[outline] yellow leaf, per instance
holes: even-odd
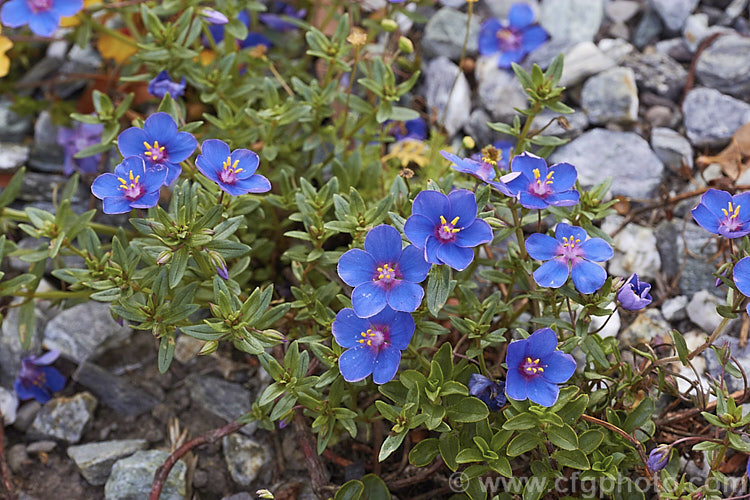
[[[4,77],[8,74],[10,65],[10,59],[5,53],[13,47],[13,42],[6,37],[0,35],[0,77]]]
[[[397,158],[400,162],[402,167],[405,167],[412,162],[423,168],[429,161],[429,147],[421,141],[413,140],[403,140],[393,145],[391,152],[382,158],[384,162],[392,158]]]
[[[134,39],[132,44],[129,44],[119,39],[107,34],[101,34],[97,41],[97,47],[103,58],[108,59],[113,59],[119,64],[123,64],[138,51]],[[122,35],[128,38],[127,35]]]
[[[77,15],[70,16],[61,18],[60,27],[74,27],[79,25],[81,21]],[[101,0],[84,0],[83,5],[84,9],[101,3]]]

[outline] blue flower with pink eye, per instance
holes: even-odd
[[[166,174],[164,178],[164,184],[169,185],[177,179],[181,172],[180,163],[190,157],[197,146],[197,141],[192,134],[185,132],[179,132],[176,122],[168,113],[159,112],[149,116],[145,121],[143,128],[133,127],[127,129],[120,134],[117,139],[118,147],[123,157],[136,156],[141,157],[149,170],[164,170]]]
[[[479,158],[461,158],[454,154],[445,151],[441,151],[441,155],[447,160],[455,164],[451,167],[456,171],[469,174],[481,180],[506,196],[513,196],[506,184],[520,175],[517,171],[498,177],[499,173],[499,169],[496,160],[479,155]]]
[[[603,262],[613,257],[613,250],[607,242],[600,238],[587,239],[588,235],[584,229],[563,223],[559,223],[556,228],[554,238],[545,234],[537,233],[530,235],[526,241],[526,248],[528,253],[533,259],[545,261],[533,274],[535,281],[540,287],[559,288],[566,282],[571,275],[575,286],[578,291],[585,294],[595,293],[604,283],[606,279],[606,270],[593,262]]]
[[[10,0],[3,5],[0,14],[0,19],[5,26],[16,28],[28,24],[32,32],[39,36],[48,37],[52,35],[59,26],[61,18],[76,15],[83,7],[83,0]]]
[[[554,331],[549,328],[542,328],[532,333],[528,338],[511,342],[508,346],[506,354],[507,373],[505,388],[506,394],[509,398],[520,401],[527,399],[546,407],[550,407],[557,401],[559,394],[559,389],[557,385],[568,381],[575,371],[576,363],[572,356],[557,350],[558,339]]]
[[[168,94],[174,99],[181,97],[184,93],[186,85],[185,77],[182,77],[180,82],[176,82],[172,81],[167,71],[163,70],[153,79],[149,83],[148,88],[148,92],[155,97],[162,98],[167,94]]]
[[[58,129],[57,138],[57,143],[64,149],[65,160],[63,172],[66,175],[70,175],[77,170],[85,174],[96,174],[102,154],[98,154],[83,158],[74,158],[75,154],[89,147],[100,143],[103,129],[103,124],[91,124],[78,122],[71,128],[62,127]]]
[[[95,179],[91,187],[91,191],[95,196],[103,201],[103,211],[108,214],[128,213],[132,208],[141,209],[150,208],[158,204],[160,187],[164,184],[166,170],[147,169],[142,158],[135,156],[131,156],[115,167],[114,174],[106,173],[99,176]]]
[[[733,280],[739,291],[747,297],[750,297],[750,257],[744,257],[735,264],[733,271]],[[748,303],[746,307],[747,314],[750,314],[750,303]]]
[[[65,385],[65,377],[56,369],[50,365],[59,357],[60,352],[54,350],[40,356],[32,356],[23,358],[19,375],[14,383],[14,389],[19,399],[23,400],[36,399],[39,403],[43,404],[49,401],[54,393],[63,389]]]
[[[347,382],[356,382],[362,380],[372,373],[375,384],[382,384],[391,380],[397,372],[401,357],[401,351],[407,348],[415,330],[415,322],[410,314],[393,310],[386,306],[377,314],[368,318],[360,318],[352,308],[346,308],[340,311],[332,325],[332,331],[337,343],[346,349],[339,358],[340,372]]]
[[[508,15],[508,22],[504,23],[494,18],[489,19],[483,23],[480,29],[478,44],[478,50],[481,55],[488,55],[499,54],[498,67],[503,68],[510,68],[512,63],[518,63],[529,53],[541,46],[548,38],[547,32],[539,26],[533,25],[534,19],[534,13],[530,6],[524,3],[517,3],[512,6]]]
[[[730,239],[737,238],[750,234],[750,192],[739,194],[733,196],[727,192],[709,188],[702,196],[699,203],[691,212],[696,222],[707,231]]]
[[[404,232],[413,245],[423,251],[425,260],[433,264],[445,264],[458,271],[466,269],[475,257],[473,247],[492,241],[493,236],[492,229],[486,221],[477,218],[477,205],[474,193],[467,190],[455,190],[447,196],[435,190],[426,190],[419,193],[413,201],[412,214],[405,223]]]
[[[578,203],[580,195],[574,187],[577,177],[577,169],[568,163],[559,163],[548,166],[544,159],[526,152],[520,155],[515,156],[511,162],[511,171],[521,173],[518,177],[508,182],[507,186],[511,193],[518,198],[522,206],[532,209],[543,209],[549,206],[571,206]]]
[[[396,229],[387,225],[379,225],[369,231],[365,238],[364,250],[352,249],[343,254],[338,261],[338,274],[345,283],[355,288],[352,292],[352,306],[357,315],[363,318],[374,316],[388,306],[396,311],[413,312],[419,307],[425,293],[419,283],[425,279],[431,266],[424,259],[422,252],[414,246],[410,245],[402,249],[402,237]]]
[[[303,19],[307,13],[306,9],[298,9],[286,2],[278,1],[271,7],[270,11],[258,14],[258,19],[271,29],[280,32],[284,32],[296,29],[299,26],[287,19]]]
[[[231,152],[228,145],[221,140],[211,139],[202,142],[201,153],[196,159],[196,166],[200,172],[212,181],[217,183],[221,190],[231,195],[236,196],[249,193],[262,193],[271,190],[271,184],[267,178],[259,174],[255,174],[259,164],[259,158],[257,154],[247,149],[237,149]]]

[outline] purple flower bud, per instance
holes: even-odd
[[[647,460],[647,467],[653,472],[657,472],[665,468],[669,461],[671,447],[667,445],[660,445],[651,451]]]
[[[506,404],[507,400],[505,393],[505,381],[495,382],[485,376],[478,374],[472,374],[470,378],[468,386],[469,390],[469,394],[479,399],[485,403],[491,411],[498,411]]]
[[[179,83],[172,81],[167,71],[163,70],[153,79],[149,82],[148,89],[149,93],[159,98],[163,98],[167,93],[174,99],[181,97],[184,94],[186,83],[184,76]]]
[[[633,273],[621,287],[617,294],[617,298],[620,302],[622,307],[627,310],[634,311],[642,309],[649,305],[653,300],[650,294],[651,284],[639,281],[637,274]]]
[[[227,24],[229,21],[227,17],[222,13],[211,8],[204,8],[200,11],[200,15],[204,17],[210,24],[216,25],[220,25]]]
[[[225,280],[229,280],[228,271],[226,265],[222,263],[221,267],[217,266],[216,268],[217,274]]]

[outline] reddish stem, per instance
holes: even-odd
[[[0,475],[4,489],[8,492],[8,500],[15,500],[15,496],[13,492],[13,486],[6,460],[4,448],[5,444],[4,425],[4,416],[0,410]]]

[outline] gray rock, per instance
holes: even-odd
[[[258,476],[262,468],[271,461],[270,451],[267,447],[256,441],[244,436],[237,434],[232,434],[222,438],[223,453],[228,469],[233,480],[238,484],[244,486],[249,486]]]
[[[642,49],[660,36],[663,26],[660,16],[651,9],[646,10],[637,27],[632,38],[632,42],[637,48]]]
[[[7,456],[8,465],[13,473],[19,474],[32,463],[27,453],[25,445],[20,443],[12,446],[8,449]]]
[[[669,128],[659,127],[652,129],[651,142],[651,146],[655,153],[667,167],[675,171],[679,171],[685,165],[692,170],[693,166],[693,150],[688,140],[677,132]]]
[[[618,64],[622,62],[631,54],[636,51],[635,47],[624,39],[618,38],[604,38],[598,42],[597,46],[605,55],[613,60]]]
[[[492,15],[500,19],[506,19],[510,9],[515,3],[524,3],[531,6],[534,11],[538,13],[538,4],[537,0],[485,0],[483,3],[490,9]]]
[[[95,72],[101,64],[102,60],[97,50],[93,47],[88,45],[84,48],[79,47],[77,44],[72,47],[67,56],[67,60],[62,65],[59,69],[61,74],[88,73]],[[59,83],[54,86],[55,92],[63,98],[67,98],[87,84],[84,79],[79,81],[75,81]]]
[[[592,124],[621,123],[630,123],[637,120],[639,101],[634,72],[629,68],[617,67],[605,71],[588,79],[583,86],[581,97],[582,106]]]
[[[681,121],[681,117],[676,115],[669,106],[656,105],[649,108],[644,115],[644,117],[649,124],[653,127],[666,127],[675,128]]]
[[[229,382],[215,377],[194,374],[186,377],[186,384],[189,388],[191,399],[200,406],[211,413],[227,421],[233,421],[250,410],[252,401],[252,393],[241,385]],[[249,436],[255,431],[256,425],[252,423],[243,427],[240,431]]]
[[[465,76],[455,64],[445,57],[438,57],[426,65],[425,72],[426,85],[425,94],[429,110],[436,110],[439,120],[444,120],[444,125],[449,134],[454,135],[468,122],[471,109],[471,92]],[[459,76],[454,87],[453,84],[457,74]]]
[[[0,174],[11,174],[26,163],[29,158],[30,148],[27,146],[19,144],[7,143],[0,143]]]
[[[715,346],[722,346],[726,344],[729,347],[731,355],[735,357],[738,363],[747,373],[750,366],[750,343],[742,349],[739,344],[739,339],[726,335],[721,335],[715,342]],[[706,361],[708,373],[716,380],[720,379],[724,371],[713,349],[707,349],[701,354]],[[744,389],[744,383],[742,378],[735,378],[724,372],[725,381],[730,392],[738,391]]]
[[[704,39],[717,33],[732,34],[736,33],[730,28],[719,26],[709,26],[709,19],[707,14],[703,13],[698,13],[688,17],[683,29],[683,37],[690,51],[693,53]]]
[[[485,56],[478,58],[475,73],[478,84],[478,96],[481,103],[494,120],[509,123],[516,114],[515,107],[525,108],[527,103],[526,96],[521,85],[513,73],[497,68],[497,56]]]
[[[692,222],[674,220],[664,221],[657,226],[655,232],[662,263],[662,269],[667,276],[667,280],[672,280],[679,275],[679,290],[682,294],[690,296],[695,293],[712,285],[715,279],[713,275],[716,268],[715,263],[711,260],[717,251],[716,239],[709,233]],[[708,288],[711,292],[721,296],[725,294],[718,288]]]
[[[19,336],[19,307],[14,307],[9,309],[0,329],[0,385],[10,388],[18,374],[21,366],[22,358],[31,354],[38,353],[41,347],[42,334],[46,320],[40,308],[35,308],[35,331],[28,351],[23,350]],[[28,264],[26,264],[26,270],[28,270]]]
[[[608,263],[609,274],[627,278],[633,273],[637,273],[641,279],[650,279],[657,276],[661,268],[661,259],[656,246],[657,242],[653,229],[633,223],[629,223],[613,238],[615,253],[612,259]],[[607,233],[611,233],[620,226],[624,219],[622,216],[614,215],[606,218],[602,225],[602,230]]]
[[[694,146],[701,147],[705,146],[718,147],[727,144],[736,130],[746,123],[750,121],[750,105],[732,97],[725,95],[714,89],[700,88],[695,88],[688,93],[683,103],[682,108],[687,137]]]
[[[566,66],[568,59],[567,53],[578,43],[568,40],[553,39],[546,42],[527,56],[522,65],[530,69],[533,64],[539,65],[542,69],[546,69],[559,54],[565,55]]]
[[[465,39],[468,14],[459,11],[448,7],[444,7],[436,12],[429,20],[424,29],[424,35],[422,40],[424,52],[427,57],[433,57],[444,56],[456,61],[460,60],[463,44]],[[477,43],[479,34],[480,24],[476,16],[473,16],[470,22],[468,43],[466,48],[467,54],[471,55],[477,53]]]
[[[588,128],[589,122],[586,113],[580,110],[575,110],[573,113],[564,115],[545,109],[534,120],[532,124],[532,129],[540,129],[546,126],[552,119],[562,116],[567,124],[567,128],[563,126],[557,121],[554,122],[541,132],[541,135],[562,137],[563,138],[573,138],[581,135],[586,128]]]
[[[654,46],[656,52],[666,55],[680,62],[689,63],[692,58],[692,51],[683,37],[658,41]]]
[[[31,171],[27,171],[23,179],[21,190],[19,194],[18,200],[38,203],[31,203],[35,206],[39,206],[43,204],[48,204],[51,211],[55,211],[52,204],[53,198],[53,193],[59,193],[64,187],[69,180],[69,178],[62,175],[56,175],[48,173],[42,173]],[[78,214],[88,209],[88,200],[91,192],[84,189],[82,182],[77,192],[74,193],[71,199],[73,204],[73,208]]]
[[[551,163],[568,162],[574,165],[578,172],[578,178],[582,185],[590,187],[610,178],[614,181],[610,190],[613,195],[621,195],[640,199],[651,198],[655,193],[662,180],[664,167],[661,161],[653,152],[646,141],[633,132],[617,132],[598,128],[589,131],[558,149],[550,157]]]
[[[611,316],[592,316],[588,331],[592,333],[596,331],[601,338],[614,337],[619,333],[621,325],[621,318],[618,310],[615,310]]]
[[[15,392],[9,391],[0,386],[0,413],[2,416],[2,422],[0,422],[3,426],[12,425],[16,420],[18,405],[18,399]]]
[[[620,340],[627,345],[636,345],[641,342],[650,343],[656,335],[668,336],[671,329],[670,325],[665,321],[660,312],[656,309],[646,309],[638,315],[636,319],[620,334]]]
[[[30,453],[49,453],[57,447],[57,442],[48,440],[44,440],[31,443],[27,446],[27,451]]]
[[[714,88],[724,93],[743,99],[750,98],[750,51],[750,39],[737,35],[720,36],[698,56],[696,68],[696,75],[701,83],[707,87]]]
[[[679,63],[667,55],[657,52],[651,52],[643,54],[634,54],[624,60],[625,66],[633,70],[639,88],[673,100],[677,98],[684,88],[687,72]]]
[[[675,31],[681,30],[687,19],[698,4],[700,0],[651,0],[651,4],[662,19],[668,30]]]
[[[32,118],[29,116],[21,116],[10,109],[14,102],[6,99],[0,99],[0,141],[5,142],[17,143],[20,142],[31,133],[32,127]]]
[[[594,0],[543,0],[541,4],[539,22],[549,34],[551,38],[569,40],[577,42],[592,41],[599,30],[603,17],[603,6],[602,2]]]
[[[631,0],[615,0],[605,4],[605,13],[610,20],[623,23],[628,21],[640,10],[640,6],[639,2]]]
[[[121,416],[136,416],[148,411],[160,403],[160,399],[148,392],[131,384],[125,379],[112,374],[100,367],[88,362],[83,362],[73,375],[73,379],[91,392],[103,403],[114,410]]]
[[[129,457],[120,459],[113,465],[109,478],[105,484],[105,500],[143,500],[149,496],[155,472],[170,455],[165,451],[154,450],[150,451],[139,451]],[[186,475],[187,467],[182,461],[178,461],[173,467],[162,490],[160,500],[183,500],[186,493]]]
[[[722,318],[716,311],[717,306],[725,304],[725,301],[721,300],[715,295],[709,292],[708,289],[703,289],[694,294],[687,307],[687,315],[692,322],[701,328],[705,333],[712,333],[721,322]],[[734,319],[730,324],[735,321]]]
[[[680,295],[672,298],[666,299],[662,305],[661,310],[664,317],[667,321],[679,321],[685,319],[687,316],[686,308],[688,303],[688,297],[684,295]]]
[[[41,408],[41,404],[34,400],[31,400],[20,406],[17,412],[15,422],[13,425],[16,429],[22,432],[26,432],[29,428]]]
[[[127,457],[140,450],[146,449],[149,443],[143,439],[132,439],[130,440],[115,440],[68,447],[67,454],[76,464],[84,478],[92,485],[104,485],[109,477],[112,467],[117,460]]]
[[[119,345],[131,335],[132,331],[130,327],[118,325],[112,318],[109,309],[109,305],[96,302],[86,302],[72,307],[60,313],[47,324],[45,329],[44,344],[48,349],[56,349],[69,358],[79,363]]]
[[[29,160],[29,166],[34,169],[42,172],[61,173],[64,166],[64,151],[62,147],[57,144],[57,127],[52,123],[50,113],[45,110],[39,116],[34,126],[34,139]]]
[[[41,436],[54,438],[66,441],[70,443],[78,443],[92,418],[97,405],[97,400],[89,392],[83,392],[68,398],[56,398],[45,404],[37,414],[28,432],[33,436]]]
[[[565,62],[560,82],[561,86],[571,87],[579,83],[588,77],[599,73],[616,66],[616,62],[605,54],[592,42],[582,42],[569,49],[565,54]]]
[[[471,113],[469,121],[465,126],[466,132],[474,139],[480,148],[493,142],[493,139],[497,133],[489,128],[487,123],[493,121],[490,117],[482,108],[476,108]]]

